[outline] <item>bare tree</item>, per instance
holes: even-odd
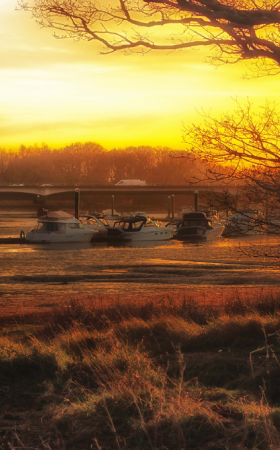
[[[249,231],[261,232],[280,236],[280,112],[276,104],[267,102],[264,106],[255,109],[249,101],[244,105],[236,101],[237,107],[233,114],[224,114],[219,118],[212,117],[211,114],[202,111],[203,124],[184,127],[184,138],[188,151],[186,157],[194,162],[204,160],[207,164],[204,171],[201,170],[197,179],[193,178],[192,182],[203,179],[213,182],[221,181],[225,183],[224,195],[217,195],[210,197],[220,209],[227,210],[238,214],[236,223],[232,222],[228,232],[245,232]],[[274,247],[265,249],[266,256],[272,256],[280,258],[280,246],[278,242]],[[238,191],[237,195],[230,195],[227,190],[227,183],[234,183]],[[258,255],[258,247],[251,247],[250,254]]]
[[[151,50],[165,50],[169,51],[200,47],[210,47],[211,51],[209,59],[214,64],[224,64],[235,63],[241,60],[255,60],[256,64],[255,68],[257,75],[278,73],[280,61],[280,13],[278,0],[143,0],[71,0],[31,0],[31,3],[24,0],[19,0],[19,8],[31,12],[33,17],[41,27],[48,27],[54,29],[54,36],[59,39],[70,38],[77,40],[98,41],[104,49],[101,53],[107,53],[119,51],[130,52],[147,52]]]
[[[188,150],[197,157],[217,167],[217,171],[213,170],[212,175],[219,177],[219,165],[226,165],[228,175],[232,177],[237,170],[248,166],[265,168],[280,169],[280,113],[275,103],[266,102],[266,104],[255,109],[249,100],[244,106],[236,100],[236,108],[233,114],[225,113],[219,118],[212,117],[210,113],[203,111],[200,114],[203,120],[203,125],[191,125],[184,128],[184,141],[186,142]]]

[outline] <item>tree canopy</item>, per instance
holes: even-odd
[[[279,2],[271,0],[113,0],[109,2],[105,0],[36,0],[19,0],[20,9],[29,11],[41,27],[48,27],[53,29],[55,38],[72,38],[76,40],[98,41],[103,49],[100,53],[107,53],[119,51],[132,52],[147,52],[153,50],[165,50],[169,51],[199,47],[210,47],[209,56],[210,61],[215,64],[235,63],[241,60],[255,60],[257,75],[278,73],[280,62],[280,19]]]
[[[52,150],[44,144],[40,147],[36,145],[32,146],[21,146],[18,151],[13,152],[0,148],[0,184],[4,185],[13,183],[36,184],[50,183],[60,185],[111,185],[123,179],[139,179],[144,180],[149,184],[186,185],[186,180],[195,174],[200,174],[193,164],[186,160],[182,160],[176,157],[172,158],[170,155],[177,156],[181,155],[181,151],[172,150],[168,148],[145,146],[121,148],[108,151],[98,144],[91,142],[82,143],[76,142],[63,147]]]

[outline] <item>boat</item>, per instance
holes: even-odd
[[[86,229],[87,228],[92,230],[96,233],[93,236],[92,240],[105,237],[107,234],[109,225],[105,218],[101,215],[86,214],[82,214],[79,218],[80,221]]]
[[[235,213],[226,219],[225,226],[221,236],[225,237],[229,237],[243,235],[243,234],[248,235],[259,234],[261,231],[259,216],[257,210],[241,210]]]
[[[35,228],[26,234],[26,242],[33,243],[57,243],[80,242],[90,242],[90,241],[95,233],[92,229],[84,227],[80,221],[72,216],[72,215],[62,211],[55,211],[53,212],[46,212],[46,215],[39,217]]]
[[[174,238],[180,240],[206,239],[210,232],[213,229],[211,221],[204,212],[193,211],[195,212],[191,212],[183,214],[182,220],[177,222],[178,223],[172,224],[167,224],[167,227],[170,227],[174,229],[174,224],[176,229],[176,233],[174,234]]]
[[[161,227],[149,218],[145,216],[136,216],[134,217],[128,217],[121,220],[115,223],[113,227],[109,227],[108,230],[107,239],[111,240],[115,239],[116,240],[151,241],[160,241],[172,239],[173,231],[171,228]]]

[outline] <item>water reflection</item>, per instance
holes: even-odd
[[[31,248],[34,251],[47,251],[76,250],[84,250],[89,249],[93,250],[105,249],[138,248],[149,248],[164,247],[173,246],[177,244],[175,241],[161,241],[157,242],[149,241],[112,241],[108,242],[104,240],[100,241],[96,241],[98,240],[88,243],[49,243],[25,244],[25,247]]]
[[[28,247],[31,248],[35,251],[54,251],[69,250],[73,251],[89,249],[91,248],[91,243],[85,242],[70,242],[68,243],[39,243],[33,244],[35,243],[29,244],[30,243],[24,244]]]
[[[133,248],[148,248],[165,247],[169,247],[176,246],[177,242],[172,240],[166,241],[136,241],[130,240],[132,241],[113,241],[107,242],[107,247],[120,248],[128,248],[126,247]]]

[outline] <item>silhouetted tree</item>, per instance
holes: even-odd
[[[32,15],[41,27],[52,28],[55,32],[54,37],[59,38],[72,38],[76,40],[96,41],[106,50],[102,53],[111,53],[119,50],[128,52],[147,52],[151,50],[171,50],[201,47],[209,47],[210,61],[215,64],[227,64],[249,59],[256,61],[257,69],[257,74],[279,72],[280,54],[280,14],[278,2],[272,0],[248,1],[238,0],[233,1],[223,0],[115,0],[111,2],[104,0],[97,1],[91,0],[34,0],[32,5],[25,0],[21,0],[19,4],[21,9],[31,11]]]
[[[234,212],[243,211],[245,217],[244,210],[257,209],[258,213],[252,225],[268,233],[280,235],[280,113],[276,104],[267,102],[259,108],[254,108],[249,101],[244,105],[236,101],[237,107],[233,114],[224,114],[218,119],[202,111],[203,125],[190,125],[184,129],[184,138],[188,151],[185,157],[195,163],[196,159],[205,161],[207,165],[198,177],[199,180],[204,179],[211,183],[219,181],[234,183],[238,189],[238,196],[229,196],[225,183],[225,191],[224,196],[216,196],[215,200],[221,208],[228,209]],[[275,254],[280,255],[280,247],[277,245]],[[193,178],[193,182],[197,181]]]

